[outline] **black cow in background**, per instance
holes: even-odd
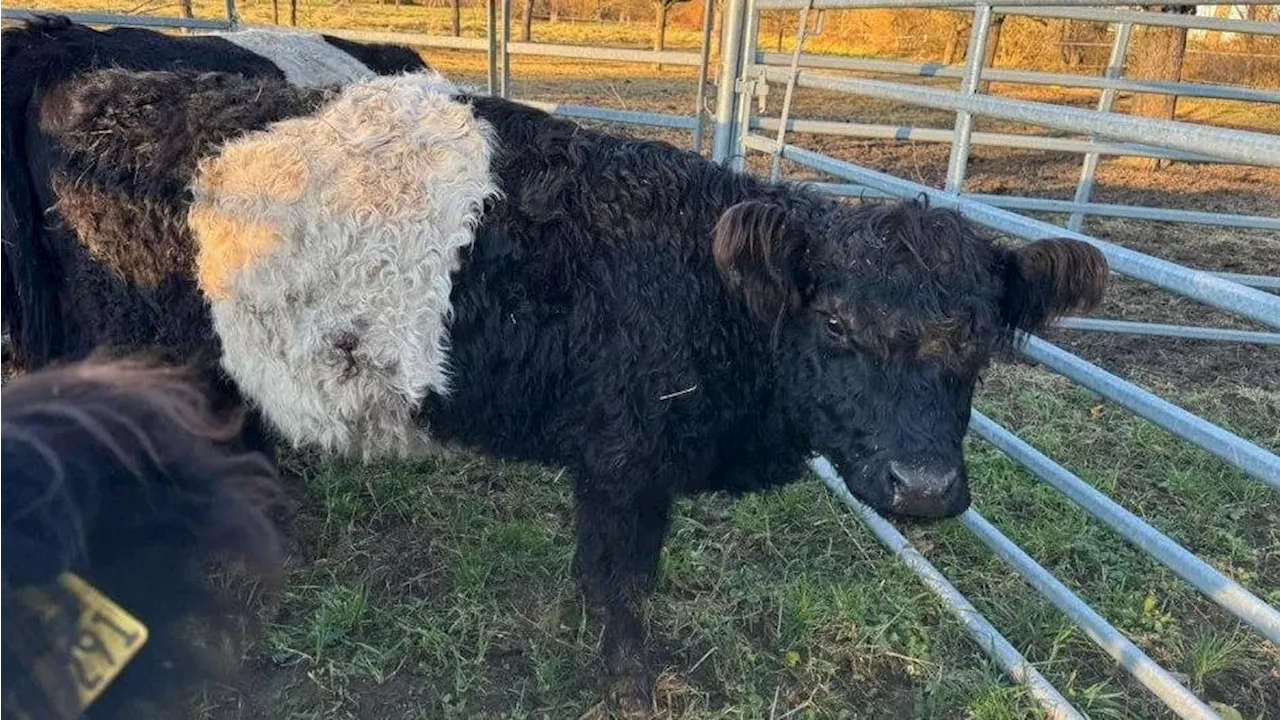
[[[50,143],[39,127],[42,99],[69,78],[97,69],[224,71],[252,77],[280,78],[299,85],[316,86],[337,85],[374,74],[387,75],[427,69],[417,52],[408,47],[386,44],[364,44],[316,34],[257,30],[211,35],[175,36],[138,28],[114,28],[100,31],[75,23],[63,16],[49,15],[5,29],[0,40],[0,115],[4,117],[0,175],[3,179],[0,232],[3,241],[0,304],[4,324],[12,337],[13,359],[18,366],[36,370],[57,358],[82,357],[94,349],[82,328],[67,324],[73,316],[64,305],[68,299],[49,292],[64,280],[56,274],[68,261],[65,250],[49,237],[60,229],[47,215],[55,200],[42,166]]]
[[[211,560],[243,566],[242,579],[275,581],[282,560],[275,516],[283,501],[274,466],[264,457],[241,448],[239,414],[213,413],[205,391],[184,371],[132,361],[94,360],[18,376],[2,391],[2,509],[3,521],[3,716],[9,718],[65,720],[82,716],[127,718],[160,717],[161,709],[179,714],[196,682],[222,676],[226,665],[237,667],[240,655],[219,656],[226,640],[239,640],[237,622],[249,620],[248,609],[208,579]]]
[[[46,127],[60,151],[47,157],[47,173],[75,179],[60,186],[59,208],[95,203],[114,220],[97,235],[65,233],[63,242],[100,248],[79,255],[79,281],[46,289],[82,298],[93,343],[146,343],[138,327],[155,328],[169,349],[212,349],[241,392],[290,440],[337,449],[395,450],[409,434],[471,446],[497,456],[567,467],[574,482],[578,544],[574,566],[588,598],[605,613],[604,648],[613,694],[625,710],[644,712],[652,689],[639,610],[654,580],[675,497],[683,493],[762,490],[797,480],[813,452],[832,459],[853,494],[882,512],[932,518],[956,515],[970,503],[962,446],[978,374],[1023,331],[1036,331],[1063,313],[1091,308],[1103,295],[1108,271],[1101,253],[1086,243],[1052,238],[1007,248],[950,211],[913,202],[846,204],[792,185],[764,183],[663,143],[615,137],[502,99],[469,96],[433,74],[379,78],[329,90],[309,90],[270,79],[213,74],[102,71],[66,84],[45,102]],[[137,287],[104,281],[113,276],[142,278],[146,287],[173,288],[167,304],[146,305]],[[125,303],[138,320],[107,312]],[[153,227],[141,242],[128,230]]]

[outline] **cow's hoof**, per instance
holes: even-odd
[[[645,720],[654,716],[654,710],[652,698],[653,683],[645,672],[631,672],[614,679],[610,691],[610,699],[619,717],[628,720]]]

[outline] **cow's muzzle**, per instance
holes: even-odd
[[[890,507],[893,514],[924,518],[942,518],[955,516],[963,512],[970,504],[968,485],[963,464],[942,459],[925,457],[889,461],[887,465],[888,480],[892,491]]]

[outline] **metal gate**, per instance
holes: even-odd
[[[1280,218],[1090,203],[1099,156],[1119,155],[1280,167],[1280,136],[1109,113],[1118,90],[1279,103],[1279,92],[1221,85],[1127,80],[1121,75],[1134,25],[1144,24],[1280,36],[1280,26],[1268,23],[1088,7],[1123,4],[1112,0],[1019,0],[1009,7],[965,0],[726,0],[712,158],[743,170],[748,152],[770,155],[770,178],[778,180],[783,159],[840,181],[815,183],[818,189],[839,196],[928,198],[931,204],[952,207],[976,223],[1024,240],[1066,236],[1088,242],[1103,251],[1113,272],[1280,329],[1280,297],[1258,288],[1280,288],[1280,278],[1195,270],[1080,233],[1085,216],[1093,215],[1280,230]],[[1009,431],[974,409],[970,429],[1272,642],[1280,644],[1280,612]],[[812,13],[846,8],[950,8],[974,14],[967,63],[961,67],[804,54]],[[1040,338],[1024,336],[1020,353],[1203,449],[1280,493],[1280,457]],[[972,507],[958,520],[1171,709],[1185,718],[1216,718],[1220,716],[981,515]],[[1110,61],[1103,78],[983,67],[993,17],[1001,14],[1074,19],[1111,23],[1115,29]],[[982,647],[1014,681],[1024,684],[1055,718],[1078,718],[1082,715],[891,525],[851,496],[827,459],[815,458],[811,468],[944,602]],[[1079,184],[1073,201],[971,194],[964,191],[969,149],[974,144],[1083,153]],[[945,188],[932,188],[796,146],[786,140],[789,132],[951,143]],[[793,119],[790,112],[797,86],[955,111],[954,131]],[[1068,317],[1062,325],[1077,329],[1280,345],[1280,333]],[[994,81],[1103,89],[1097,111],[982,95],[983,81]],[[794,10],[800,13],[793,53],[761,53],[756,45],[762,10]],[[1083,139],[973,132],[973,120],[981,115],[1083,135]],[[821,70],[850,70],[888,74],[959,78],[958,91],[838,75]],[[753,109],[760,89],[770,82],[785,86],[779,117],[757,117]],[[1070,213],[1067,229],[1013,213],[1010,209]]]

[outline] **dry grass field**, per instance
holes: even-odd
[[[369,468],[292,456],[289,483],[299,505],[289,577],[282,596],[261,609],[265,635],[246,651],[247,677],[236,687],[215,688],[196,701],[201,718],[599,718],[598,626],[586,617],[569,573],[572,543],[570,486],[558,468],[526,467],[475,457]],[[647,611],[662,672],[657,697],[664,718],[1036,718],[1043,714],[1026,694],[1003,677],[931,594],[816,482],[738,501],[712,496],[682,501],[662,562],[662,579]],[[1042,368],[1019,362],[991,368],[976,402],[979,408],[1275,606],[1280,604],[1280,496],[1222,462]],[[967,447],[976,504],[986,516],[1200,695],[1251,718],[1280,718],[1280,649],[1254,634],[1166,570],[980,440]],[[1096,719],[1174,717],[957,523],[901,528],[1073,703]],[[1049,339],[1269,449],[1280,452],[1280,352],[1271,347],[1056,331]],[[1099,171],[1098,201],[1272,215],[1280,203],[1280,171],[1180,164],[1155,172],[1107,159]],[[691,110],[695,78],[691,70],[517,58],[513,65],[516,97],[681,113]],[[1086,231],[1124,246],[1204,269],[1280,275],[1280,238],[1277,233],[1094,218]],[[976,147],[970,166],[969,190],[1070,199],[1079,171],[1078,155]],[[921,182],[941,184],[948,146],[790,135],[794,143]],[[1251,328],[1250,323],[1118,277],[1100,316]],[[950,128],[950,114],[801,90],[793,116]],[[1238,103],[1182,101],[1179,118],[1280,132],[1280,113]],[[648,27],[562,25],[535,26],[536,41],[641,44]],[[392,6],[304,4],[307,23],[388,27]],[[429,63],[462,82],[483,83],[482,60],[473,54],[430,51]],[[1096,94],[995,86],[995,92],[1088,107]],[[418,29],[440,31],[440,12],[404,7],[396,17],[423,17]],[[612,128],[689,147],[688,133]],[[245,15],[260,22],[270,3],[241,4]],[[688,33],[676,29],[671,45],[690,45]],[[775,87],[768,112],[775,115],[783,93]],[[979,121],[980,130],[1008,129],[1007,124]],[[815,178],[790,166],[789,178]]]

